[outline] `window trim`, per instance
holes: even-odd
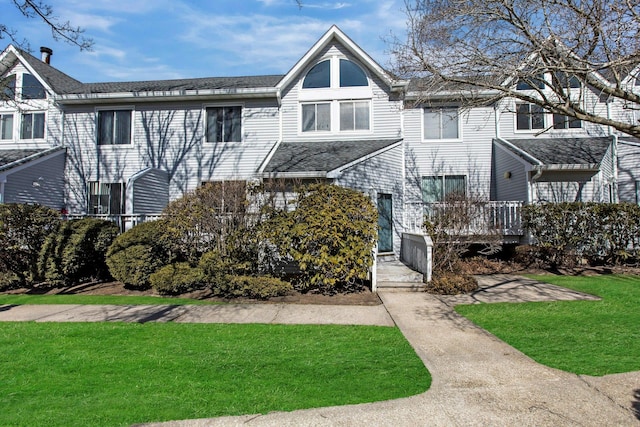
[[[564,115],[560,114],[552,113],[553,130],[562,131],[578,131],[583,129],[583,125],[582,120]],[[557,123],[556,119],[562,119],[562,121]],[[563,125],[563,127],[559,127],[559,125]]]
[[[332,101],[319,101],[315,102],[300,102],[300,116],[299,123],[300,125],[299,132],[306,135],[320,133],[324,134],[333,132],[334,123],[332,109],[333,111]],[[318,105],[329,105],[329,126],[327,130],[318,129],[318,121],[317,119],[318,115],[317,113]],[[314,123],[314,130],[304,130],[304,107],[309,105],[315,105],[315,115],[316,119]]]
[[[338,131],[342,133],[349,132],[357,133],[370,132],[372,131],[372,104],[371,100],[367,99],[362,100],[358,99],[354,99],[352,100],[341,100],[337,101],[338,105]],[[367,122],[367,128],[361,128],[363,129],[356,128],[356,114],[355,104],[359,104],[357,103],[367,104],[367,111],[368,115]],[[354,105],[353,114],[353,129],[343,129],[342,116],[342,105],[349,103]]]
[[[242,143],[244,138],[245,116],[245,103],[214,103],[212,104],[205,104],[202,108],[204,120],[203,121],[203,132],[202,139],[205,144],[234,144]],[[208,141],[208,110],[216,108],[229,108],[232,107],[236,107],[240,108],[240,141]]]
[[[96,146],[103,148],[108,147],[115,147],[128,148],[133,147],[135,136],[134,132],[135,128],[135,106],[113,106],[111,107],[99,107],[95,109],[95,140]],[[109,144],[100,144],[100,134],[99,123],[100,114],[106,112],[115,112],[118,111],[130,111],[130,117],[129,144],[119,144],[115,143]],[[115,133],[115,128],[113,130]]]
[[[446,203],[447,194],[446,193],[446,182],[447,178],[453,179],[462,177],[464,181],[464,197],[466,198],[469,193],[468,183],[469,179],[467,174],[461,174],[452,173],[448,174],[422,175],[421,178],[420,185],[421,199],[423,204],[436,203]],[[425,178],[434,178],[440,181],[442,194],[438,198],[438,200],[431,202],[425,201],[424,184]]]
[[[441,142],[463,142],[463,137],[462,114],[460,108],[457,106],[423,106],[421,109],[421,140],[426,143]],[[442,138],[442,130],[444,129],[442,125],[442,111],[453,111],[456,110],[457,132],[457,138]],[[439,132],[440,138],[425,138],[425,132],[426,130],[425,113],[430,110],[439,112],[439,126],[440,124]]]
[[[6,142],[7,141],[13,141],[15,138],[15,124],[16,126],[15,114],[12,112],[0,112],[0,141]],[[3,125],[4,121],[2,118],[6,116],[11,116],[10,138],[4,138],[2,137],[4,129]]]
[[[19,135],[19,140],[41,140],[46,139],[47,133],[46,111],[28,111],[20,114]],[[43,122],[42,137],[34,137],[34,133],[33,118],[34,115],[43,115]],[[30,137],[25,138],[23,133],[24,127],[24,118],[28,115],[32,116],[32,120],[31,133]]]
[[[95,181],[87,181],[87,213],[91,215],[126,215],[126,201],[127,197],[126,193],[127,187],[125,182],[105,182],[97,180]],[[111,186],[118,185],[120,188],[120,196],[119,207],[120,213],[112,213],[111,208],[112,204],[111,193],[112,195]],[[108,206],[107,212],[101,212],[102,208],[101,197],[108,197],[107,208]],[[109,186],[109,194],[102,194],[103,186]],[[98,202],[95,206],[92,202],[92,197],[97,197]],[[95,185],[98,189],[98,193],[93,193],[92,190]]]
[[[516,102],[514,110],[514,131],[517,133],[533,133],[541,131],[547,129],[547,125],[548,119],[546,110],[542,107],[532,103],[522,102]],[[528,106],[529,108],[528,116],[529,120],[529,127],[521,129],[520,130],[518,120],[519,114],[518,110],[520,106]],[[538,128],[534,128],[532,119],[535,114],[540,114],[542,119],[542,127]],[[541,109],[540,113],[531,113],[531,107],[534,106]]]

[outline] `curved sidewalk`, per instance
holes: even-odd
[[[380,296],[390,315],[433,375],[432,387],[426,392],[412,397],[375,403],[253,415],[149,424],[158,427],[253,426],[539,426],[637,426],[640,422],[632,412],[632,405],[640,405],[634,391],[640,389],[640,372],[608,377],[606,381],[599,378],[579,376],[542,366],[455,313],[452,306],[460,302],[506,300],[521,301],[564,299],[592,299],[592,297],[515,276],[493,276],[481,279],[482,289],[471,296],[459,297],[442,297],[421,293],[380,292]]]

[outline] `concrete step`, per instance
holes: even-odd
[[[413,283],[423,283],[423,274],[419,272],[415,271],[398,261],[394,262],[387,262],[377,265],[377,283],[386,282],[393,282],[398,283],[402,282]]]
[[[395,261],[387,261],[382,263],[378,263],[376,271],[377,277],[376,285],[378,290],[391,291],[418,291],[422,290],[424,286],[422,273],[415,271],[396,259]]]

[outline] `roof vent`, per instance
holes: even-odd
[[[42,62],[45,62],[46,64],[50,64],[50,58],[53,53],[53,49],[46,47],[40,47],[41,57]]]

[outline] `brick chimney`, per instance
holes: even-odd
[[[51,56],[53,53],[52,49],[47,47],[40,47],[41,57],[42,62],[45,62],[46,64],[50,64],[50,60]]]

